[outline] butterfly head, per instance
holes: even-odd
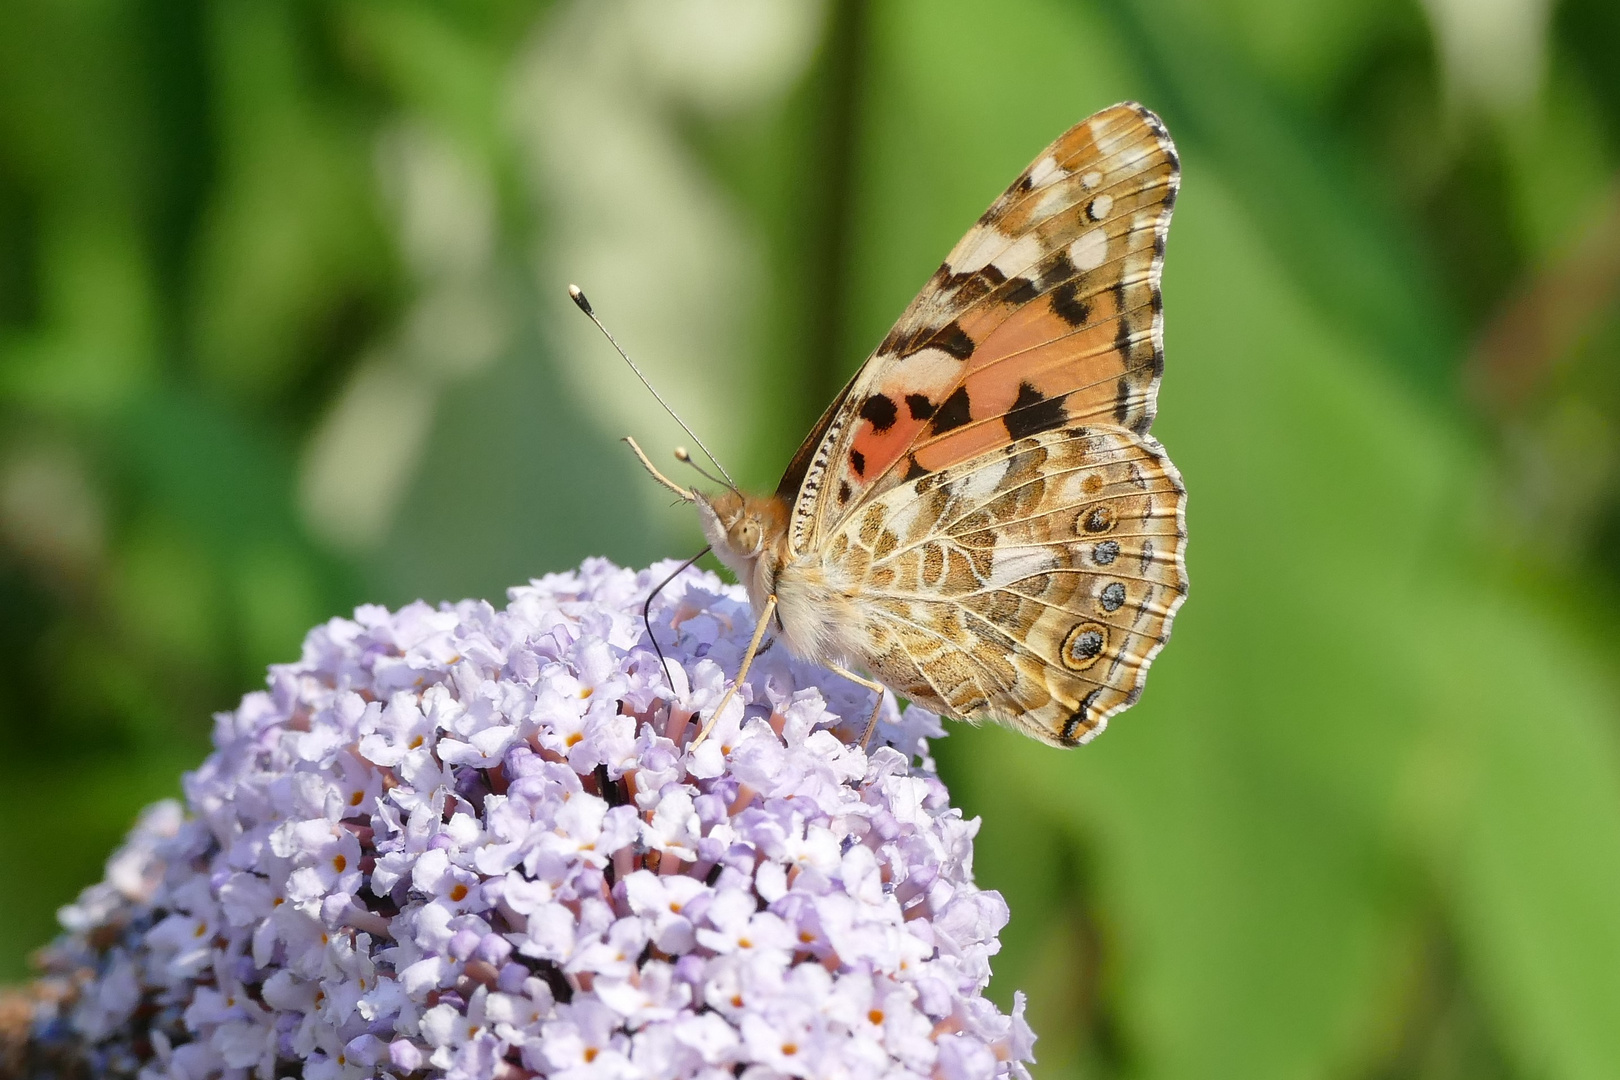
[[[712,496],[693,491],[703,530],[716,555],[748,587],[751,597],[768,595],[785,553],[788,517],[788,508],[780,496],[746,496],[733,489]]]

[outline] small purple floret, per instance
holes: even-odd
[[[66,932],[44,956],[60,1009],[41,1008],[36,1038],[86,1048],[94,1075],[153,1077],[442,1077],[448,1080],[751,1078],[1027,1078],[1033,1043],[1020,996],[1010,1017],[983,997],[1007,907],[971,881],[973,822],[951,807],[924,740],[943,734],[935,715],[886,702],[871,752],[855,747],[873,703],[864,689],[768,647],[706,742],[692,750],[697,721],[719,703],[753,628],[741,590],[690,570],[663,591],[652,614],[674,683],[673,694],[640,622],[641,601],[672,565],[635,573],[596,560],[511,591],[509,605],[366,607],[311,632],[299,662],[271,669],[270,687],[216,720],[215,751],[185,783],[186,804],[150,807],[99,883],[61,913]]]

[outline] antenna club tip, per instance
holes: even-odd
[[[591,304],[581,289],[576,284],[569,284],[568,289],[568,293],[571,299],[582,311],[588,315],[594,314]]]
[[[673,455],[678,461],[685,462],[690,461],[690,455],[686,447],[682,446],[678,446],[673,450]]]

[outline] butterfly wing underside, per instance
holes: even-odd
[[[1135,698],[1184,593],[1184,492],[1177,472],[1149,434],[1163,362],[1160,272],[1180,167],[1172,144],[1157,116],[1129,102],[1082,120],[1045,150],[963,238],[820,422],[778,489],[791,503],[787,542],[794,555],[819,554],[833,576],[848,583],[862,617],[856,661],[918,702],[965,720],[993,718],[1060,746],[1084,741]]]
[[[830,538],[825,561],[861,585],[855,592],[867,667],[885,683],[926,707],[967,720],[995,719],[1051,744],[1070,746],[1087,740],[1139,696],[1147,668],[1167,637],[1172,619],[1185,594],[1183,488],[1177,473],[1157,444],[1118,427],[1077,427],[1050,430],[886,491],[844,522]]]

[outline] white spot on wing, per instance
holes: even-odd
[[[939,349],[926,348],[902,359],[894,360],[885,373],[881,387],[899,406],[905,416],[904,395],[914,393],[925,394],[936,401],[953,386],[962,373],[962,362]]]
[[[1105,261],[1107,254],[1107,236],[1100,227],[1084,233],[1069,246],[1069,257],[1074,266],[1081,271],[1088,271],[1096,269]]]
[[[1068,173],[1050,156],[1044,156],[1031,167],[1030,174],[1031,183],[1035,187],[1040,187],[1056,179],[1060,179]]]
[[[1097,171],[1092,171],[1084,174],[1081,178],[1082,185],[1088,190],[1094,189],[1102,182],[1102,174]]]
[[[1039,222],[1051,216],[1054,211],[1068,205],[1073,193],[1069,185],[1059,185],[1048,187],[1038,198],[1031,215],[1032,221]]]
[[[1092,468],[1082,468],[1067,473],[1052,489],[1054,501],[1063,505],[1080,506],[1097,501],[1097,494],[1086,490],[1084,485],[1087,477],[1097,471]]]
[[[914,497],[889,503],[890,513],[884,525],[902,539],[902,543],[913,543],[919,538],[916,533],[919,524],[924,525],[923,532],[927,532],[926,523],[918,522],[918,515],[923,504],[921,500]]]
[[[1022,236],[1006,250],[996,256],[993,261],[994,266],[1007,278],[1018,276],[1036,264],[1044,254],[1045,248],[1039,236],[1030,231]]]
[[[1092,119],[1088,126],[1099,153],[1106,156],[1112,153],[1130,131],[1130,125],[1117,125],[1112,122],[1112,118],[1099,116]]]
[[[976,272],[989,264],[1011,240],[993,227],[982,225],[974,225],[958,244],[947,261],[953,274],[959,274]]]
[[[1157,152],[1158,148],[1156,144],[1145,144],[1121,152],[1116,157],[1112,167],[1117,170],[1126,170],[1139,165]]]
[[[991,571],[986,584],[991,587],[1004,587],[1031,576],[1050,571],[1055,565],[1055,558],[1049,549],[1038,547],[1003,547],[999,545],[994,549]]]
[[[1095,197],[1088,206],[1088,213],[1092,220],[1101,220],[1109,214],[1114,200],[1111,195],[1103,194]]]
[[[953,501],[959,504],[977,505],[985,501],[998,490],[1009,465],[1008,461],[998,461],[988,466],[974,471],[953,486]]]

